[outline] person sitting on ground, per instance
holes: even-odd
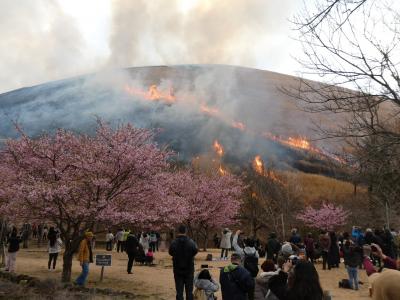
[[[146,261],[146,255],[142,245],[139,242],[138,249],[137,257],[135,257],[135,261],[141,264],[144,264]]]
[[[268,285],[269,279],[273,276],[278,274],[280,272],[276,270],[276,267],[272,259],[266,259],[261,266],[262,272],[256,277],[255,282],[255,286],[254,299],[257,300],[264,300],[267,294],[268,290]]]
[[[240,255],[234,252],[231,256],[231,264],[221,269],[220,274],[220,279],[219,279],[221,286],[222,300],[247,300],[249,293],[254,291],[254,287],[255,283],[253,278],[251,274],[245,268],[240,265],[242,260]]]
[[[200,299],[212,300],[216,299],[214,293],[218,291],[219,289],[219,284],[212,278],[210,272],[206,269],[204,269],[194,276],[194,284],[195,288],[194,295],[198,293],[204,293],[205,297],[204,297]]]
[[[318,274],[313,264],[310,262],[298,260],[293,267],[291,261],[286,262],[283,267],[283,271],[281,271],[276,275],[271,277],[269,281],[269,290],[265,299],[270,300],[270,299],[289,300],[324,300],[329,297],[325,297],[321,287]]]
[[[146,254],[146,263],[147,265],[151,265],[153,263],[154,259],[154,253],[150,247],[148,251]]]

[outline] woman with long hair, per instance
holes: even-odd
[[[290,262],[284,264],[283,269],[279,274],[272,277],[269,281],[269,286],[270,292],[265,299],[293,300],[324,300],[324,294],[320,284],[319,277],[313,263],[299,260],[293,267]]]
[[[51,270],[51,264],[53,261],[53,271],[55,268],[58,255],[58,253],[62,251],[61,250],[62,242],[58,235],[58,234],[54,228],[55,227],[50,227],[49,232],[47,236],[48,240],[48,249],[49,255],[48,266],[48,270]]]

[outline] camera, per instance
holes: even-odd
[[[291,261],[293,266],[297,264],[297,262],[301,259],[296,255],[291,255],[290,257],[289,255],[289,260]]]

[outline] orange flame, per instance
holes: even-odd
[[[267,138],[289,146],[295,148],[302,149],[314,152],[320,153],[321,151],[317,148],[312,147],[311,143],[304,137],[289,137],[286,139],[282,137],[275,135],[272,134],[268,132],[266,132],[262,134],[262,135]]]
[[[222,145],[217,141],[219,140],[215,140],[213,144],[213,147],[218,156],[222,157],[224,153],[224,149]]]
[[[274,181],[283,185],[286,186],[286,183],[283,182],[276,174],[276,173],[271,170],[270,169],[267,173],[267,177]]]
[[[232,127],[236,128],[242,131],[243,131],[247,128],[246,127],[242,122],[235,122],[235,120],[232,124]]]
[[[227,172],[222,166],[221,164],[219,167],[219,170],[218,170],[221,176],[223,176],[227,174]]]
[[[162,101],[168,103],[166,104],[171,104],[175,102],[176,98],[173,91],[173,88],[171,87],[168,92],[162,91],[158,89],[157,85],[153,84],[149,88],[147,92],[135,88],[128,85],[125,86],[125,91],[129,94],[134,96],[138,96],[147,100],[156,101]]]
[[[263,162],[260,156],[258,155],[256,156],[255,157],[253,163],[254,168],[256,172],[262,175],[263,175],[264,171],[264,167]]]
[[[212,116],[216,116],[220,113],[218,109],[210,107],[203,103],[200,106],[200,111],[207,114]]]

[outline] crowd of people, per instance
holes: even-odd
[[[217,233],[213,238],[214,245],[221,248],[220,260],[227,260],[228,252],[232,251],[230,264],[220,269],[219,284],[211,275],[207,268],[202,269],[198,274],[194,275],[194,257],[198,251],[195,243],[186,236],[185,226],[179,228],[179,236],[172,244],[169,252],[173,257],[176,292],[176,299],[183,299],[184,289],[187,299],[215,299],[214,293],[221,289],[223,300],[265,300],[320,300],[331,299],[330,294],[322,290],[315,264],[318,259],[322,259],[322,270],[329,270],[339,267],[343,262],[348,274],[348,279],[344,279],[339,282],[340,287],[358,290],[359,286],[358,272],[360,268],[364,268],[366,273],[369,277],[370,291],[371,296],[376,300],[385,299],[391,300],[400,299],[400,260],[396,261],[399,253],[399,234],[393,230],[383,229],[374,230],[367,228],[364,232],[358,227],[353,227],[351,233],[346,232],[322,231],[315,235],[310,232],[302,236],[298,233],[297,229],[293,229],[287,242],[280,242],[275,232],[270,234],[267,241],[264,245],[258,240],[251,238],[245,238],[239,229],[234,235],[227,227],[223,230],[220,238]],[[261,256],[265,258],[259,271],[259,260]]]
[[[377,299],[394,299],[391,295],[400,295],[400,279],[399,234],[393,230],[383,229],[363,229],[354,226],[350,232],[321,231],[317,234],[309,232],[301,236],[297,229],[293,229],[287,241],[281,242],[274,232],[270,233],[265,244],[251,237],[246,237],[240,229],[233,234],[228,228],[223,229],[220,236],[214,235],[214,242],[221,250],[219,261],[227,261],[231,250],[230,262],[220,269],[219,281],[213,278],[206,264],[195,274],[194,258],[198,251],[196,243],[186,235],[186,227],[182,225],[178,229],[178,234],[169,247],[169,253],[172,257],[176,294],[176,299],[193,299],[215,300],[215,294],[220,288],[223,300],[262,300],[289,300],[293,299],[304,300],[321,300],[330,298],[322,290],[315,264],[317,260],[322,259],[322,270],[330,270],[344,264],[349,277],[338,283],[340,287],[357,290],[359,286],[358,272],[363,268],[369,277],[371,295]],[[105,249],[109,251],[125,252],[128,256],[127,273],[133,274],[133,263],[153,264],[154,253],[160,249],[160,234],[154,231],[137,233],[120,228],[114,233],[109,229],[105,237],[106,242]],[[74,283],[81,286],[85,285],[89,271],[89,264],[93,262],[94,234],[87,230],[80,244],[77,256],[82,269],[81,273]],[[41,226],[43,230],[36,232],[36,238],[46,239],[49,258],[47,266],[50,271],[56,268],[57,259],[63,245],[58,228]],[[17,253],[27,226],[24,225],[20,232],[13,226],[7,233],[8,256],[5,271],[14,272]],[[385,298],[381,295],[390,295]]]

